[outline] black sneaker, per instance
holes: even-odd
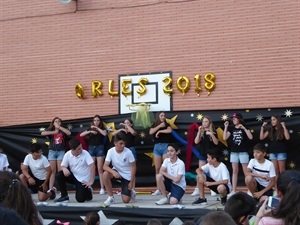
[[[63,202],[69,202],[69,196],[61,196],[61,197],[53,201],[56,203]]]
[[[227,194],[225,197],[221,197],[221,205],[224,206],[225,206],[225,205],[227,201]]]
[[[54,200],[56,197],[56,192],[54,190],[50,190],[51,194],[50,198],[49,196],[50,200]]]
[[[199,198],[195,200],[192,204],[192,205],[196,204],[200,204],[203,205],[207,204],[207,199],[205,198],[200,198],[199,196]]]

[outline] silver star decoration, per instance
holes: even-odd
[[[260,114],[259,113],[256,117],[257,122],[258,121],[262,121],[264,119],[262,115]]]
[[[291,117],[293,113],[292,111],[287,109],[284,114],[285,114],[286,117]]]
[[[113,131],[111,126],[107,126],[106,129],[108,133],[112,132]]]
[[[68,124],[67,127],[68,130],[72,130],[73,126],[70,124]]]
[[[228,156],[229,155],[229,151],[226,149],[225,148],[222,152],[224,156]]]
[[[39,128],[40,133],[41,132],[46,130],[44,129],[46,128],[43,127]]]
[[[223,114],[221,117],[222,120],[224,121],[228,120],[229,116],[228,118],[228,114]]]

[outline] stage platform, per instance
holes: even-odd
[[[54,221],[59,220],[63,222],[70,222],[70,225],[83,225],[84,216],[91,211],[99,212],[101,225],[110,225],[119,220],[123,220],[128,225],[146,225],[148,220],[155,218],[159,219],[163,225],[180,225],[187,220],[192,220],[196,217],[201,217],[211,210],[222,210],[223,208],[217,196],[211,196],[208,188],[205,193],[208,203],[207,205],[192,205],[192,203],[196,197],[190,196],[194,188],[189,186],[181,204],[175,206],[169,205],[158,206],[154,203],[163,196],[152,196],[150,193],[156,189],[152,187],[153,188],[136,188],[137,194],[136,202],[125,204],[122,201],[120,195],[115,194],[115,203],[109,207],[103,208],[103,202],[107,199],[107,195],[99,195],[99,190],[94,190],[93,200],[85,203],[78,203],[75,199],[75,195],[73,191],[69,192],[70,201],[67,206],[57,206],[52,200],[48,200],[49,206],[37,206],[44,220],[44,225],[53,224]],[[37,202],[37,194],[32,194],[34,201]],[[246,191],[245,187],[240,187],[239,191]],[[114,189],[115,193],[119,189]],[[60,193],[57,193],[57,197],[59,197]],[[176,206],[184,207],[180,209]]]

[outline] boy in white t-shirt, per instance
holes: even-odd
[[[0,171],[7,171],[8,169],[9,163],[7,157],[3,152],[2,154],[3,150],[2,146],[0,146]]]
[[[221,200],[221,204],[224,206],[227,200],[227,195],[231,187],[229,171],[224,163],[220,162],[221,156],[217,148],[213,148],[208,150],[207,155],[207,161],[208,163],[201,167],[197,175],[197,186],[199,189],[199,198],[195,200],[192,204],[207,204],[207,200],[204,196],[204,186],[215,192],[220,194]],[[210,175],[208,177],[206,173]]]
[[[48,190],[49,186],[49,180],[52,172],[49,161],[47,159],[43,154],[41,146],[37,143],[33,143],[30,147],[30,152],[25,158],[21,166],[22,173],[19,177],[23,184],[27,187],[34,193],[38,193],[38,199],[41,203],[49,199],[53,200],[56,196],[55,189]]]
[[[129,203],[131,199],[134,200],[135,196],[135,191],[133,190],[134,184],[134,179],[136,172],[136,164],[134,156],[131,150],[125,147],[126,141],[126,135],[122,132],[118,132],[114,137],[114,144],[115,146],[108,150],[103,167],[104,171],[103,175],[105,188],[107,192],[108,196],[107,200],[103,203],[106,205],[109,205],[114,202],[114,198],[112,188],[112,184],[111,179],[117,179],[121,181],[121,195],[123,203]],[[110,164],[113,164],[111,169]]]
[[[158,186],[159,190],[163,196],[160,200],[155,203],[158,205],[162,205],[170,203],[171,205],[178,204],[182,198],[185,192],[186,187],[185,172],[185,165],[182,160],[178,158],[179,151],[179,147],[174,144],[168,144],[167,151],[167,158],[164,160],[159,172],[156,176],[156,182]],[[167,190],[169,193],[169,199],[167,194]]]
[[[263,145],[260,143],[254,146],[253,151],[254,158],[250,160],[250,161],[247,167],[245,181],[247,187],[255,199],[259,199],[263,196],[273,196],[273,187],[275,186],[276,178],[276,174],[274,165],[271,161],[264,158],[266,154],[266,150]],[[262,201],[265,197],[261,199]]]
[[[68,202],[69,198],[66,186],[66,182],[67,183],[75,184],[76,193],[75,198],[77,202],[83,202],[92,200],[93,196],[92,190],[91,186],[93,185],[95,176],[95,168],[94,161],[91,156],[87,151],[82,149],[82,145],[76,138],[72,138],[69,143],[71,150],[65,153],[61,165],[61,171],[59,171],[56,177],[59,189],[61,193],[61,197],[54,202],[58,203],[63,202]]]

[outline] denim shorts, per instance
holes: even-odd
[[[199,155],[198,159],[199,161],[203,161],[207,162],[207,155],[202,155],[200,152]]]
[[[287,158],[287,153],[270,153],[269,159],[272,160],[286,160]]]
[[[154,151],[153,149],[154,155],[158,156],[162,156],[167,154],[167,149],[168,143],[156,143],[154,146]]]
[[[248,163],[249,161],[249,156],[248,152],[231,152],[230,155],[230,162],[233,163]]]
[[[88,148],[88,151],[92,157],[104,157],[105,155],[104,151],[104,147],[103,145],[95,146],[90,145]]]
[[[62,160],[64,156],[65,152],[64,150],[60,151],[49,150],[48,155],[48,160]]]
[[[129,148],[133,154],[134,156],[136,162],[137,160],[137,155],[135,147],[129,147]]]

